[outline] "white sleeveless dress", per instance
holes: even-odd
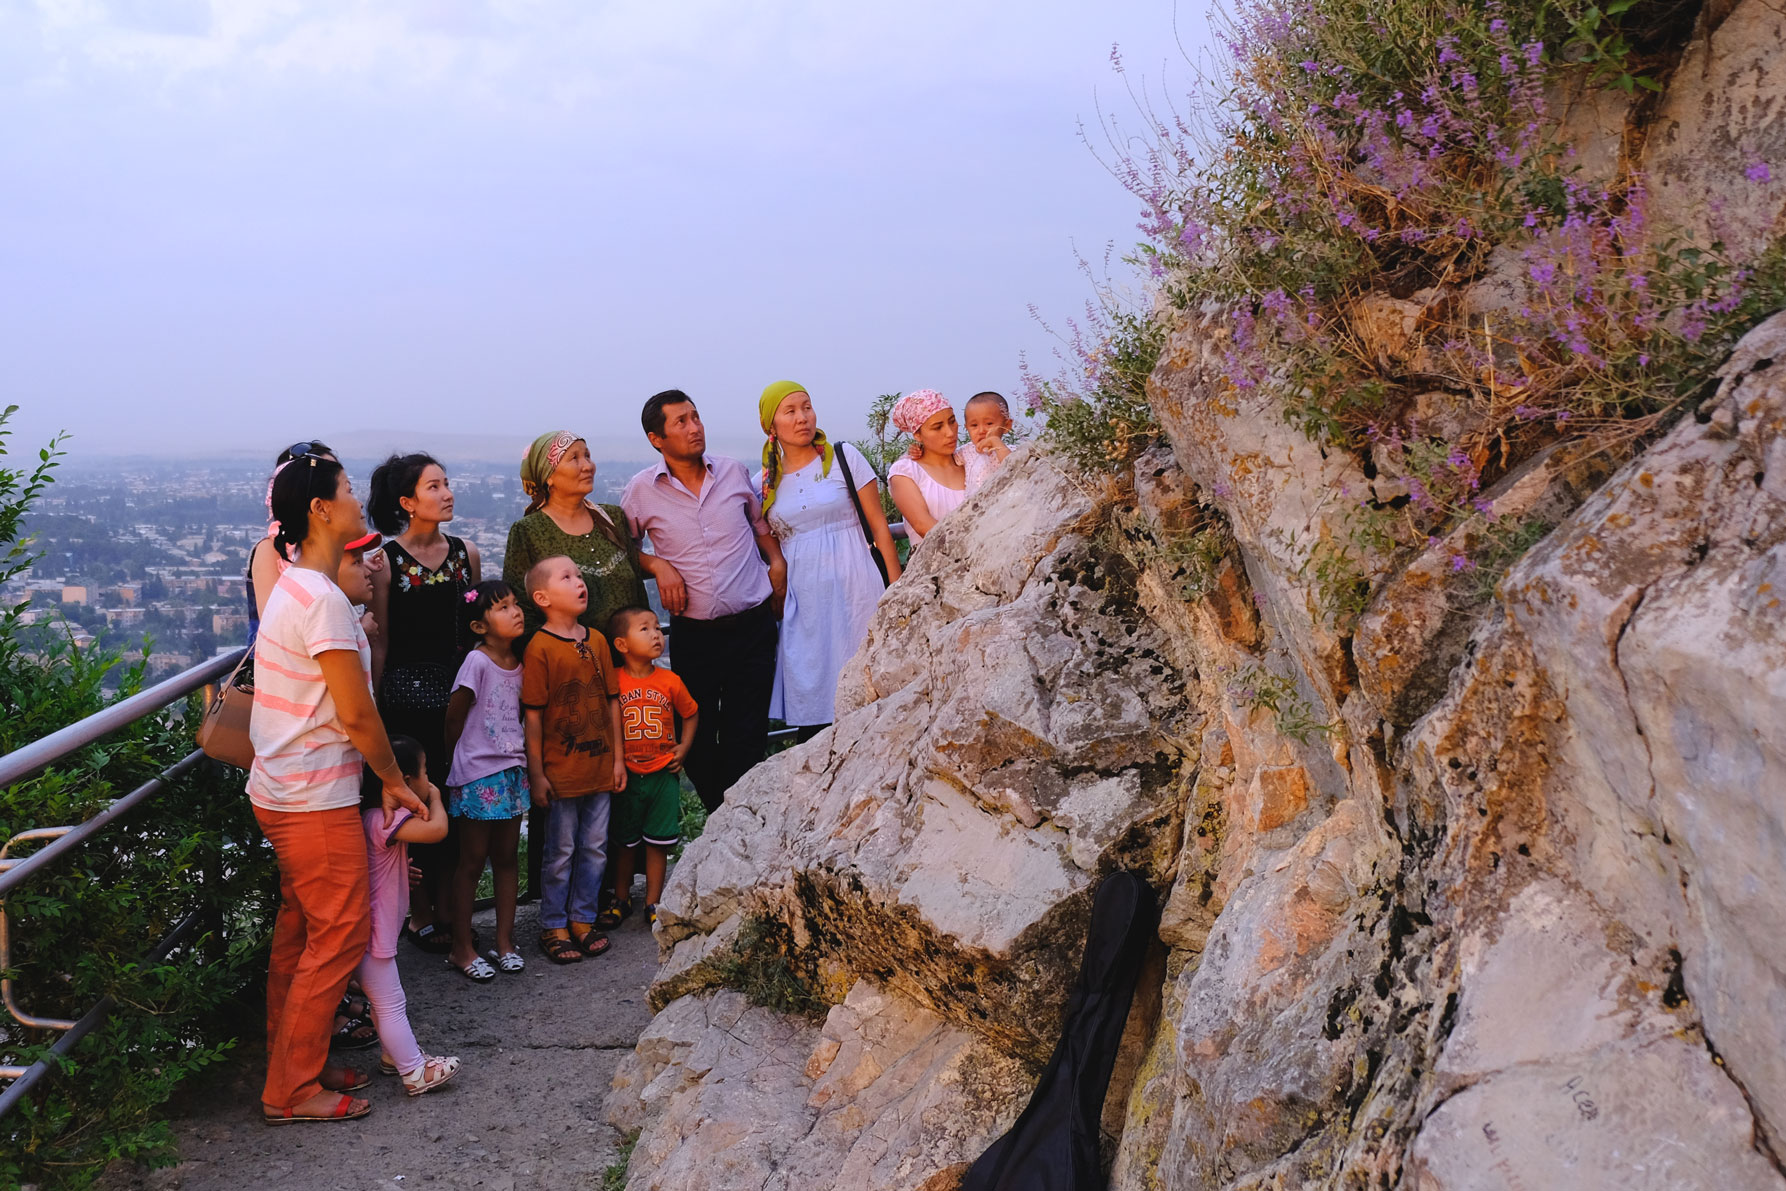
[[[969,492],[967,488],[959,490],[949,488],[936,481],[922,465],[908,456],[903,456],[889,467],[889,476],[905,476],[915,483],[932,517],[939,522],[967,499]],[[908,534],[914,549],[920,544],[924,537],[908,524]]]
[[[834,459],[828,475],[822,475],[822,459],[818,458],[783,477],[767,517],[788,566],[787,595],[781,627],[770,715],[794,727],[832,723],[837,683],[842,668],[860,646],[884,587],[844,481],[842,466]],[[835,450],[848,453],[849,469],[859,485],[868,483],[876,474],[857,448],[843,442]]]

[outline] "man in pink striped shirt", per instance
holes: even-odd
[[[649,535],[653,552],[642,556],[642,567],[657,583],[660,597],[671,618],[671,644],[676,671],[701,710],[695,741],[684,768],[709,811],[719,806],[730,787],[765,755],[780,611],[786,588],[786,565],[743,463],[707,453],[704,429],[694,402],[681,390],[667,390],[646,401],[641,420],[648,439],[663,458],[631,479],[620,500],[636,540]]]

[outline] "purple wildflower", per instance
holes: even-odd
[[[1745,171],[1745,176],[1750,182],[1759,184],[1769,182],[1771,178],[1771,172],[1768,162],[1758,161],[1749,166]]]

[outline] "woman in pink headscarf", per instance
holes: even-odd
[[[904,517],[914,549],[940,519],[961,504],[967,497],[967,471],[956,455],[960,433],[955,413],[940,392],[921,388],[905,395],[892,407],[891,420],[897,429],[913,436],[918,457],[902,457],[889,470],[892,498]]]

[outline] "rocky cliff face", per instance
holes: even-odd
[[[1354,627],[1324,614],[1305,545],[1340,532],[1339,502],[1385,480],[1290,428],[1266,401],[1239,402],[1219,378],[1219,330],[1185,319],[1149,387],[1168,440],[1115,480],[1089,480],[1031,449],[936,533],[886,599],[841,691],[835,727],[752,771],[678,868],[661,909],[657,1018],[615,1080],[609,1116],[640,1133],[628,1188],[945,1189],[1021,1108],[1055,1036],[1097,878],[1120,867],[1145,874],[1164,902],[1157,962],[1142,983],[1104,1118],[1114,1188],[1783,1188],[1786,1131],[1786,313],[1751,331],[1725,367],[1716,393],[1618,471],[1560,449],[1533,459],[1484,494],[1497,511],[1557,524],[1491,589],[1452,566],[1456,543],[1373,561],[1384,581]],[[1768,138],[1786,145],[1786,86],[1777,75],[1786,17],[1744,0],[1686,55],[1643,148],[1686,212]],[[1786,191],[1745,189],[1743,225],[1778,233]],[[1190,565],[1168,545],[1213,525],[1226,552]]]
[[[813,740],[758,767],[738,786],[678,868],[659,910],[665,960],[652,996],[664,1009],[618,1077],[609,1112],[623,1126],[646,1125],[633,1159],[633,1187],[938,1187],[1016,1116],[1053,1044],[1099,873],[1136,868],[1164,888],[1177,861],[1186,783],[1196,775],[1197,705],[1163,630],[1144,614],[1134,569],[1102,546],[1116,486],[1087,487],[1043,454],[1014,457],[1004,478],[978,498],[983,517],[953,519],[934,533],[881,606],[864,649],[841,685],[837,724]],[[749,980],[793,982],[832,1005],[821,1021],[776,1013],[721,987],[741,980],[739,939],[775,955],[772,974],[748,966]]]

